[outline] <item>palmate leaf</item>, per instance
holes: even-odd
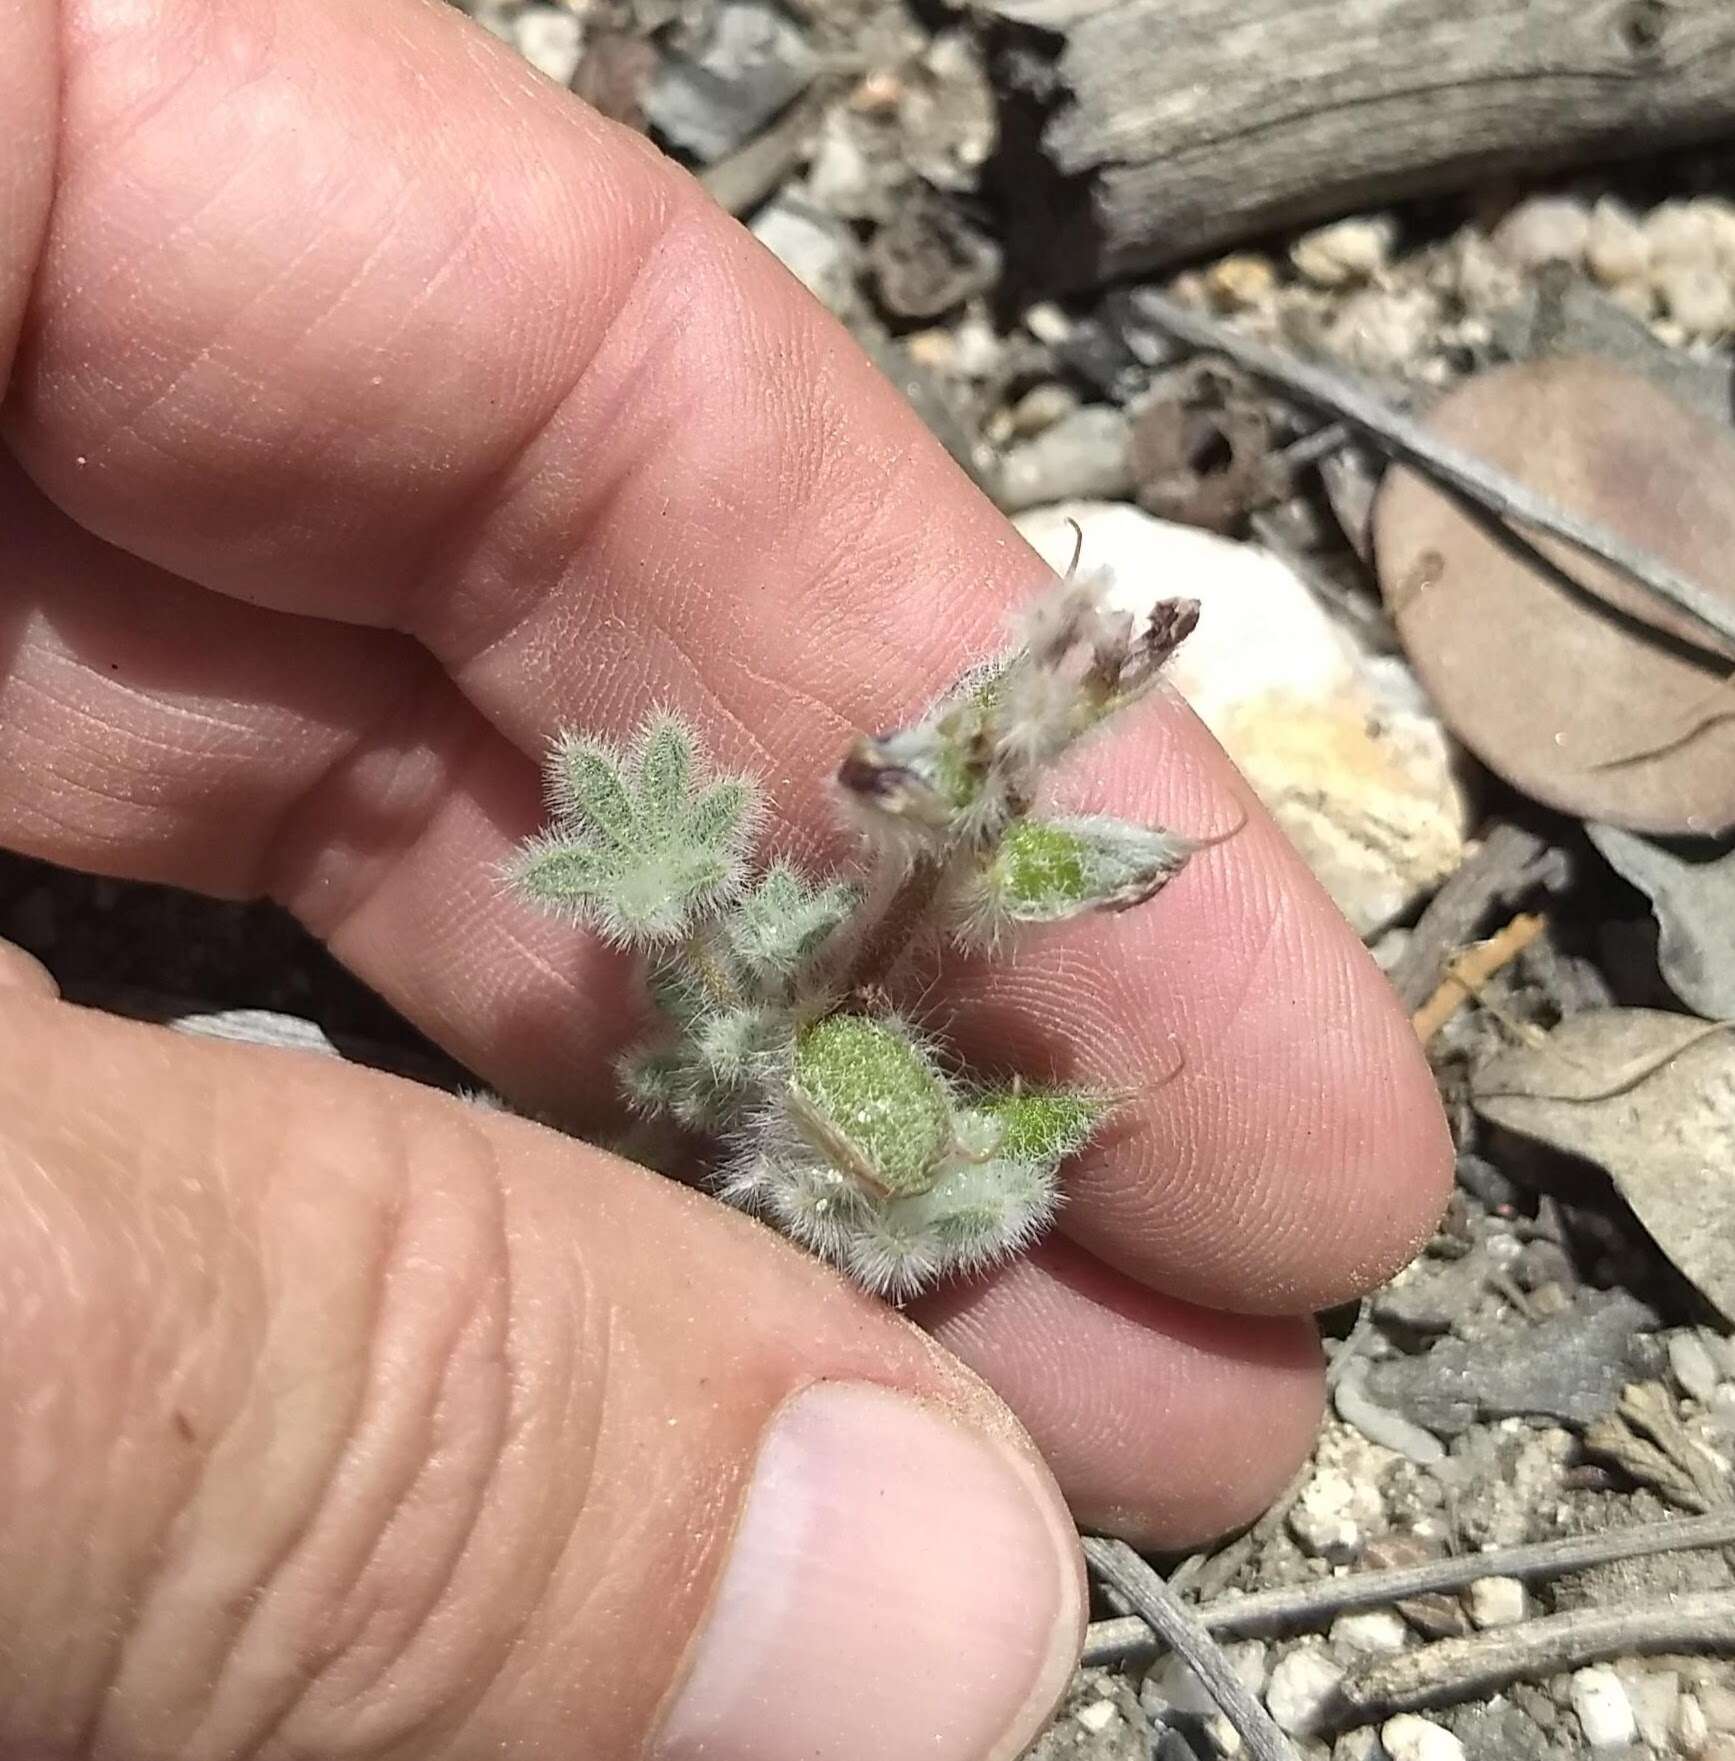
[[[532,900],[587,922],[616,943],[639,946],[680,940],[702,914],[728,901],[739,890],[757,816],[758,790],[744,777],[713,778],[701,770],[692,734],[676,717],[660,712],[649,717],[629,754],[588,736],[565,733],[556,740],[548,760],[548,786],[556,824],[526,848],[514,873],[518,886]]]
[[[744,976],[759,988],[785,986],[800,975],[859,903],[859,888],[840,883],[814,888],[791,866],[778,862],[734,906],[724,927],[732,957]]]

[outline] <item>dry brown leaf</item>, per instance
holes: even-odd
[[[1390,472],[1375,507],[1374,534],[1381,586],[1407,652],[1453,732],[1495,771],[1540,801],[1583,816],[1647,831],[1713,834],[1735,825],[1735,693],[1724,688],[1735,663],[1735,644],[1718,651],[1698,627],[1613,571],[1552,539],[1530,540],[1483,518],[1411,471]],[[1735,604],[1735,438],[1634,373],[1600,360],[1549,359],[1499,369],[1470,380],[1431,412],[1430,429],[1514,476],[1571,512],[1605,526]]]
[[[1493,1123],[1594,1162],[1607,1171],[1617,1189],[1671,1262],[1727,1318],[1735,1322],[1735,1026],[1651,1010],[1599,1010],[1568,1018],[1539,1045],[1515,1048],[1494,1057],[1475,1073],[1473,1088],[1476,1110]]]
[[[1586,826],[1588,836],[1612,867],[1649,898],[1659,928],[1658,961],[1662,974],[1680,1001],[1696,1013],[1707,1018],[1735,1017],[1735,849],[1702,858],[1660,845],[1617,827],[1593,824]]]

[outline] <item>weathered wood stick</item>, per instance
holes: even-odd
[[[994,85],[1001,96],[1000,187],[1019,219],[1008,231],[1032,285],[1084,287],[1114,276],[1168,266],[1277,228],[1352,212],[1390,200],[1653,149],[1664,144],[1735,133],[1735,7],[1723,0],[1315,0],[976,0]]]

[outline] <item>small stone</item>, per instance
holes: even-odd
[[[558,85],[569,88],[582,60],[584,44],[583,24],[577,13],[560,5],[529,5],[517,14],[512,26],[513,41],[521,56],[539,71]]]
[[[943,328],[937,327],[911,333],[903,339],[903,346],[911,358],[924,368],[937,372],[949,372],[953,370],[956,353],[956,344],[951,332]]]
[[[1124,412],[1110,405],[1093,405],[1078,409],[1029,440],[1009,450],[1003,459],[997,499],[1009,513],[1056,501],[1111,499],[1127,494],[1132,486],[1130,421]]]
[[[1228,311],[1251,310],[1269,303],[1276,291],[1276,273],[1270,261],[1262,256],[1245,254],[1223,258],[1205,271],[1205,286],[1209,299],[1220,309]]]
[[[1411,1631],[1401,1615],[1389,1609],[1376,1609],[1342,1615],[1333,1622],[1329,1631],[1329,1641],[1335,1651],[1358,1656],[1390,1656],[1403,1651],[1410,1643]]]
[[[1624,205],[1605,196],[1597,202],[1591,214],[1585,253],[1590,272],[1603,286],[1614,287],[1641,281],[1648,275],[1651,264],[1651,245],[1638,221]]]
[[[1623,1748],[1637,1739],[1637,1723],[1631,1702],[1618,1674],[1604,1666],[1595,1666],[1575,1672],[1570,1680],[1570,1703],[1588,1745],[1596,1753]]]
[[[1678,1698],[1670,1734],[1673,1742],[1684,1755],[1699,1756],[1711,1733],[1708,1719],[1698,1698],[1693,1693],[1684,1693]]]
[[[1695,1690],[1712,1731],[1735,1735],[1735,1687],[1722,1680],[1698,1682]]]
[[[668,141],[705,162],[715,161],[745,142],[806,87],[818,64],[814,52],[796,21],[766,0],[722,0],[702,41],[689,50],[670,52],[648,87],[644,102],[646,117]]]
[[[1735,293],[1719,268],[1699,264],[1671,263],[1659,269],[1655,278],[1656,289],[1667,312],[1691,336],[1706,339],[1719,339],[1735,327]]]
[[[1330,351],[1356,370],[1376,376],[1401,376],[1415,370],[1432,346],[1440,321],[1440,307],[1434,296],[1422,287],[1390,292],[1370,287],[1345,299],[1327,330],[1326,339]]]
[[[1590,229],[1590,216],[1583,203],[1568,198],[1538,197],[1519,204],[1500,223],[1493,233],[1494,243],[1511,261],[1530,271],[1556,261],[1578,264],[1584,260]]]
[[[1521,274],[1508,258],[1480,233],[1467,229],[1453,243],[1450,259],[1450,289],[1468,312],[1485,317],[1515,306],[1523,296],[1526,284]]]
[[[1337,1469],[1324,1468],[1314,1474],[1289,1512],[1290,1531],[1307,1552],[1334,1563],[1349,1563],[1358,1557],[1369,1536],[1378,1531],[1385,1513],[1376,1488],[1361,1485]]]
[[[1058,381],[1046,381],[1034,387],[1018,400],[1010,412],[1010,428],[1015,435],[1027,438],[1040,433],[1067,417],[1079,408],[1079,395],[1068,386]]]
[[[1428,1719],[1412,1714],[1400,1714],[1386,1721],[1380,1731],[1380,1740],[1391,1761],[1466,1761],[1465,1750],[1458,1738],[1442,1726]]]
[[[849,108],[856,113],[866,116],[884,116],[896,110],[904,95],[904,83],[898,72],[891,68],[880,68],[868,72],[851,91],[848,101]]]
[[[992,377],[1000,368],[1005,352],[1004,341],[991,323],[972,312],[957,323],[954,329],[954,369],[970,379],[985,379]]]
[[[765,204],[753,220],[750,230],[821,302],[834,312],[842,312],[851,303],[856,287],[857,243],[849,228],[827,212],[792,195],[780,194]]]
[[[1339,1738],[1331,1750],[1332,1761],[1389,1761],[1377,1731],[1370,1726],[1348,1732]]]
[[[1681,1695],[1679,1673],[1673,1670],[1630,1665],[1618,1669],[1632,1708],[1639,1738],[1653,1748],[1666,1751],[1670,1744]]]
[[[1084,1706],[1074,1713],[1075,1722],[1093,1734],[1099,1734],[1120,1717],[1116,1707],[1107,1699],[1098,1699]]]
[[[1668,1342],[1668,1353],[1671,1372],[1681,1391],[1704,1406],[1709,1404],[1720,1380],[1718,1365],[1700,1335],[1693,1330],[1681,1330],[1671,1335]]]
[[[1037,340],[1053,348],[1059,348],[1072,337],[1075,327],[1072,317],[1055,301],[1039,301],[1027,308],[1023,315],[1024,326]]]
[[[1735,1761],[1735,1734],[1718,1732],[1710,1735],[1697,1752],[1695,1761]]]
[[[1281,1730],[1292,1736],[1306,1735],[1320,1722],[1345,1674],[1344,1668],[1321,1647],[1305,1643],[1281,1657],[1273,1667],[1265,1693],[1266,1707]]]
[[[1499,1575],[1473,1580],[1467,1591],[1467,1604],[1472,1621],[1480,1629],[1490,1629],[1514,1624],[1524,1619],[1527,1605],[1527,1595],[1523,1583],[1517,1579]]]
[[[843,220],[858,220],[872,217],[880,196],[880,184],[846,111],[827,112],[804,179],[807,193],[817,205]]]
[[[1155,1721],[1174,1713],[1204,1717],[1218,1710],[1216,1699],[1186,1662],[1170,1653],[1146,1675],[1140,1694],[1141,1705]],[[1257,1698],[1266,1688],[1268,1670],[1266,1646],[1258,1640],[1224,1645],[1224,1652],[1241,1683]]]
[[[1658,205],[1644,220],[1643,229],[1650,251],[1653,268],[1658,271],[1668,266],[1683,266],[1709,269],[1715,267],[1718,257],[1719,228],[1697,203],[1671,200]]]
[[[1317,287],[1333,288],[1374,279],[1386,267],[1396,236],[1396,227],[1388,216],[1350,218],[1308,233],[1292,247],[1291,260],[1299,274]]]

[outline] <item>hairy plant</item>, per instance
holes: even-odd
[[[908,950],[944,937],[961,947],[1002,955],[1013,935],[1089,912],[1125,910],[1155,895],[1200,845],[1170,832],[1104,817],[1042,812],[1042,782],[1058,759],[1145,694],[1198,617],[1195,601],[1164,601],[1143,624],[1109,606],[1099,581],[1071,576],[1030,608],[1008,652],[969,673],[911,726],[854,742],[836,776],[862,851],[854,873],[809,878],[780,860],[753,872],[762,796],[751,778],[716,771],[681,718],[655,711],[625,751],[583,733],[562,733],[547,759],[551,827],[523,849],[513,879],[526,898],[639,952],[660,1028],[619,1065],[631,1108],[714,1140],[716,1191],[844,1270],[866,1289],[902,1301],[944,1276],[988,1267],[1031,1243],[1049,1223],[1060,1200],[1059,1170],[1096,1132],[1113,1105],[1108,1093],[973,1075],[889,999]]]

